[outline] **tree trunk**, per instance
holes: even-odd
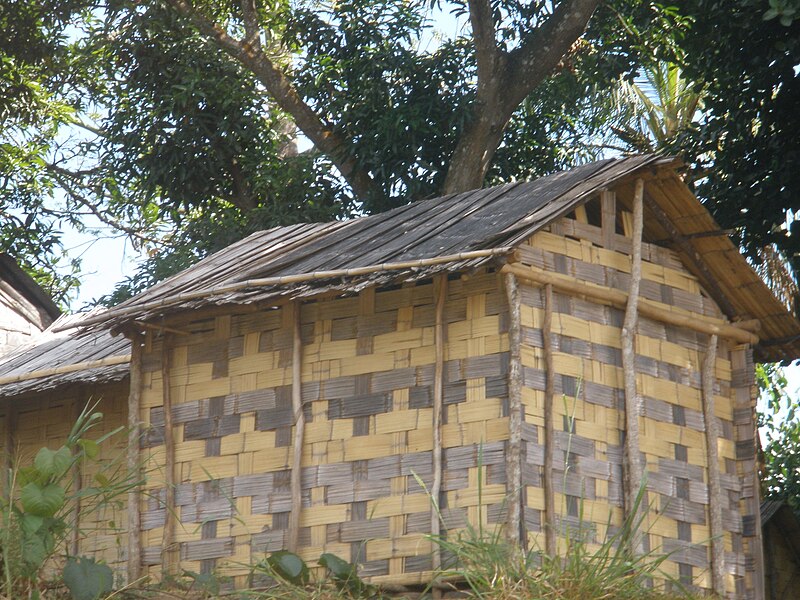
[[[443,189],[444,194],[458,193],[482,187],[487,172],[502,138],[504,129],[508,119],[490,110],[481,111],[475,110],[481,115],[466,127],[460,138],[452,157]]]

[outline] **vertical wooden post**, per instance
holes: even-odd
[[[302,401],[302,346],[301,323],[301,301],[296,301],[286,307],[293,309],[293,344],[292,367],[292,403],[294,418],[294,433],[293,458],[290,478],[291,496],[291,509],[289,520],[287,547],[289,551],[296,552],[298,548],[301,511],[302,513],[302,459],[304,440],[305,418]]]
[[[640,452],[639,429],[640,402],[637,394],[635,356],[635,337],[638,319],[638,303],[641,278],[644,184],[642,179],[636,179],[633,203],[633,222],[631,267],[629,293],[622,330],[622,361],[624,380],[626,432],[623,453],[625,513],[630,515],[636,505],[637,494],[643,479],[644,473]],[[643,549],[641,537],[633,541],[633,552],[641,553]],[[639,523],[644,506],[639,506],[633,522]]]
[[[10,493],[9,489],[11,472],[14,466],[15,454],[15,438],[14,434],[17,424],[17,411],[12,398],[5,399],[6,406],[5,417],[4,457],[4,463],[5,470],[2,477],[2,488],[4,493]]]
[[[736,346],[731,352],[732,388],[734,407],[734,441],[736,445],[737,474],[742,486],[740,508],[747,526],[742,533],[745,567],[743,576],[748,596],[758,600],[763,599],[765,594],[763,545],[760,512],[760,483],[758,479],[757,452],[757,431],[755,411],[758,392],[754,379],[755,372],[752,349],[749,345]]]
[[[168,575],[174,574],[175,561],[174,561],[176,537],[176,505],[175,498],[176,484],[175,461],[175,449],[170,377],[172,336],[170,333],[165,333],[162,343],[162,385],[164,420],[165,466],[165,519],[162,542],[162,571]]]
[[[72,524],[69,535],[69,553],[73,556],[79,555],[80,527],[80,517],[81,505],[79,492],[81,491],[83,483],[83,466],[82,461],[78,460],[74,463],[72,477],[75,488],[73,491],[75,499],[72,509]],[[73,412],[72,421],[74,424],[82,413],[82,404],[80,397],[76,397],[73,403]],[[73,455],[77,453],[76,449],[73,453]]]
[[[506,465],[508,522],[507,531],[509,542],[526,545],[526,534],[523,530],[522,489],[522,425],[523,415],[522,396],[521,331],[520,296],[516,276],[510,273],[505,275],[505,284],[509,315],[509,352],[508,397],[509,423],[510,434],[506,459]]]
[[[138,483],[141,478],[140,449],[140,416],[142,381],[142,357],[143,351],[141,334],[135,332],[131,337],[130,385],[128,403],[128,421],[127,475],[133,483]],[[140,489],[138,485],[127,493],[127,580],[129,584],[139,579],[141,575],[141,550]]]
[[[603,246],[607,249],[614,250],[614,237],[616,233],[616,196],[613,191],[604,190],[600,194],[602,221],[602,234]]]
[[[720,435],[720,429],[718,420],[715,414],[714,388],[715,384],[715,368],[718,339],[717,335],[710,335],[702,367],[702,384],[703,406],[707,451],[709,498],[709,516],[711,540],[712,578],[712,591],[721,597],[725,596],[724,563],[724,532],[722,520],[722,496],[718,450],[718,442]]]
[[[443,273],[434,280],[435,312],[434,336],[435,354],[432,421],[433,437],[432,461],[433,465],[433,480],[431,486],[432,505],[431,510],[431,536],[438,536],[441,532],[441,524],[439,511],[442,483],[442,465],[443,459],[442,440],[443,400],[445,344],[444,308],[448,292],[448,273]],[[441,556],[439,544],[433,543],[432,567],[435,571],[441,567]],[[437,595],[441,595],[437,589]]]
[[[545,528],[545,551],[551,557],[555,557],[557,550],[557,540],[555,504],[553,479],[554,457],[554,448],[553,399],[555,392],[555,377],[552,342],[553,284],[547,284],[544,288],[544,317],[542,328],[543,349],[545,364],[544,435],[543,491],[545,503],[543,524]]]

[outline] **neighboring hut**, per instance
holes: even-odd
[[[130,342],[124,338],[113,338],[106,331],[77,336],[75,328],[68,332],[54,333],[53,328],[77,326],[86,315],[63,316],[48,330],[0,360],[0,427],[7,464],[30,465],[41,446],[56,449],[63,445],[80,412],[90,403],[103,413],[103,421],[91,431],[91,437],[96,438],[121,426],[127,427],[129,383]],[[72,555],[88,555],[105,561],[124,577],[127,558],[127,543],[125,534],[127,497],[123,497],[98,510],[88,510],[86,506],[75,508],[79,526],[73,528],[68,550]],[[122,454],[121,470],[123,477],[127,471],[125,453],[127,434],[122,432],[102,443],[101,456],[106,464]],[[101,464],[78,465],[78,480],[84,486],[98,486],[94,478]]]
[[[647,532],[636,549],[671,552],[665,571],[699,588],[738,598],[764,597],[755,442],[753,361],[800,357],[800,324],[772,294],[681,180],[673,160],[647,156],[598,162],[536,180],[414,203],[379,215],[336,223],[290,226],[257,233],[85,324],[112,328],[133,338],[130,407],[144,426],[142,450],[163,465],[129,513],[129,575],[219,571],[245,586],[249,566],[268,552],[288,547],[312,561],[325,551],[357,563],[373,582],[411,585],[428,582],[441,557],[427,535],[472,524],[503,525],[511,541],[557,552],[566,529],[581,530],[593,544],[621,523],[646,472]],[[444,523],[440,523],[429,494],[437,501]]]
[[[5,254],[0,254],[0,357],[44,331],[60,314],[60,310],[46,293],[40,288],[36,282],[19,267],[15,261]]]
[[[781,501],[767,501],[761,504],[761,514],[764,548],[766,600],[795,600],[800,590],[800,525],[797,516],[789,505]]]

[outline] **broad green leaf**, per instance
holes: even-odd
[[[41,448],[34,459],[34,465],[43,477],[56,479],[63,475],[69,468],[73,462],[73,457],[70,451],[66,446],[62,446],[59,450],[55,451],[45,448]]]
[[[21,490],[20,497],[20,501],[25,511],[35,516],[46,517],[52,517],[62,508],[65,502],[65,494],[64,489],[53,483],[42,486],[37,483],[33,482],[28,484]]]
[[[22,548],[22,559],[31,567],[31,571],[35,571],[39,569],[47,559],[48,555],[47,549],[43,539],[38,535],[25,535],[23,539]]]
[[[335,579],[346,580],[356,576],[355,567],[350,563],[331,553],[325,553],[321,555],[318,563],[329,570]]]
[[[31,514],[23,514],[20,522],[24,534],[29,535],[35,534],[42,526],[45,518]]]
[[[280,551],[272,554],[266,559],[269,565],[279,577],[295,585],[304,585],[308,582],[309,576],[308,568],[303,559],[293,553],[286,551]]]
[[[86,456],[91,459],[94,459],[98,456],[100,448],[98,443],[93,440],[85,439],[78,440],[78,444],[83,450]]]
[[[95,600],[109,593],[113,587],[113,572],[107,565],[97,563],[94,559],[86,557],[70,557],[63,571],[63,579],[72,596],[73,600]]]

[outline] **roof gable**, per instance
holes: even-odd
[[[496,264],[534,233],[610,187],[623,189],[637,177],[646,178],[646,234],[649,239],[672,247],[730,319],[760,319],[764,327],[761,358],[775,360],[800,357],[800,324],[770,291],[674,171],[675,160],[652,155],[599,161],[529,182],[521,182],[413,203],[378,215],[324,224],[301,224],[257,232],[109,311],[106,315],[88,320],[86,324],[104,323],[118,328],[134,320],[164,319],[169,314],[207,305],[245,304],[307,298],[328,292],[353,293],[370,286],[417,280],[444,271],[458,271]]]

